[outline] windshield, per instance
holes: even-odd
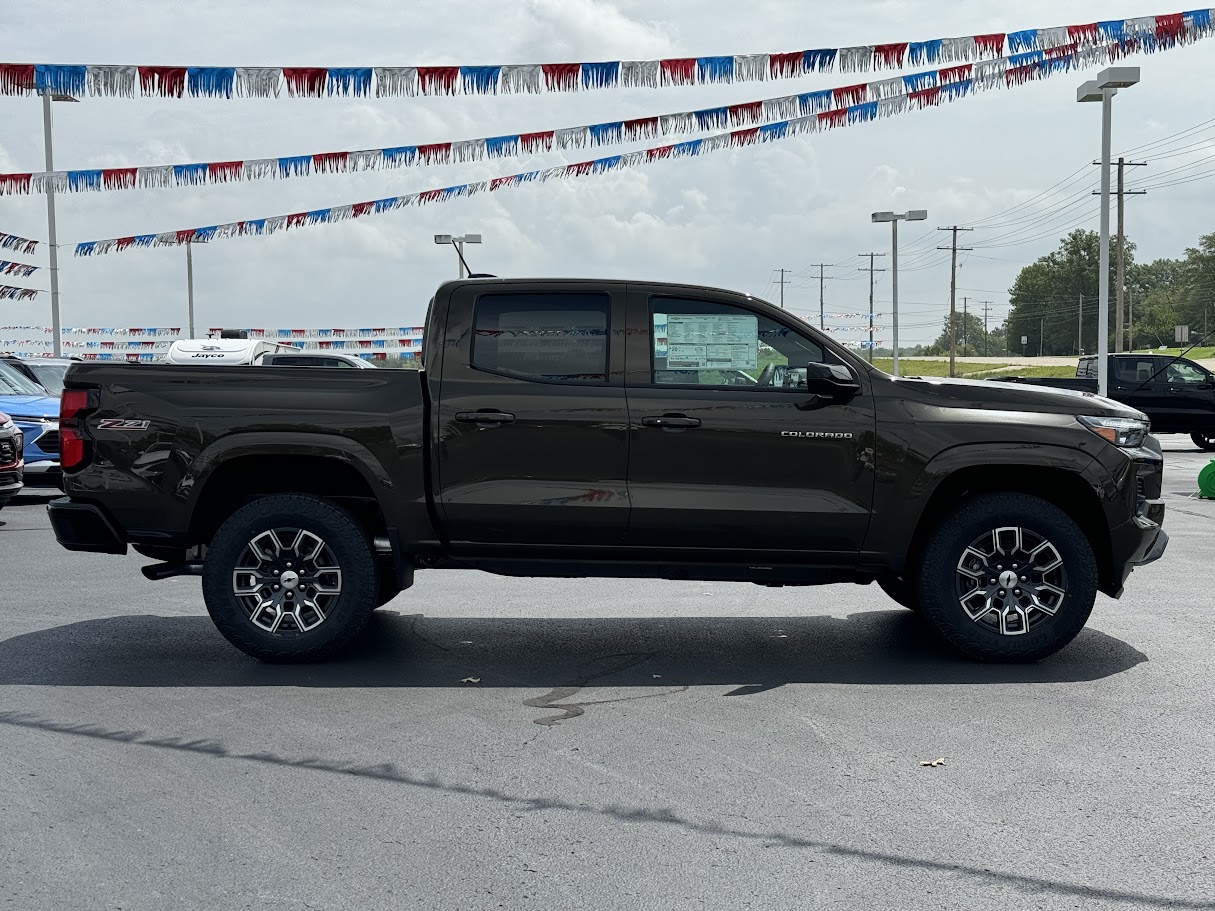
[[[51,396],[58,396],[62,394],[64,386],[64,378],[69,365],[62,364],[50,364],[30,363],[28,366],[36,376],[38,381],[47,391]]]
[[[46,391],[24,376],[14,368],[0,361],[0,395],[21,395],[46,396]]]

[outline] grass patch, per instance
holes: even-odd
[[[904,376],[920,376],[945,377],[949,375],[949,360],[925,360],[900,357],[900,373]],[[956,376],[965,377],[982,375],[1008,367],[1011,365],[999,363],[981,363],[967,362],[959,359],[956,363]],[[874,358],[873,365],[888,374],[893,371],[893,358]]]

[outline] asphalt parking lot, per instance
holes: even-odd
[[[513,580],[472,573],[429,572],[378,616],[358,652],[336,663],[301,667],[263,666],[228,646],[206,618],[196,578],[149,583],[137,571],[144,559],[69,554],[54,543],[40,495],[23,497],[0,514],[0,907],[16,909],[315,908],[324,909],[645,908],[1215,908],[1215,602],[1210,593],[1215,503],[1191,498],[1198,469],[1210,459],[1180,437],[1164,437],[1170,547],[1163,560],[1135,573],[1121,602],[1100,597],[1089,626],[1069,648],[1036,666],[982,666],[955,657],[875,586],[771,589],[742,584]]]

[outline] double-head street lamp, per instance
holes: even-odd
[[[883,212],[872,213],[872,223],[890,223],[892,230],[892,258],[891,262],[892,284],[892,323],[893,345],[893,376],[899,376],[898,308],[898,238],[897,225],[900,220],[915,221],[926,220],[927,210],[911,210],[905,213]]]
[[[1136,67],[1111,67],[1102,71],[1096,79],[1084,83],[1077,91],[1077,102],[1102,102],[1102,108],[1099,275],[1098,354],[1098,394],[1106,397],[1108,393],[1109,270],[1111,154],[1112,99],[1119,89],[1132,86],[1140,82],[1140,69]]]
[[[443,234],[438,234],[434,236],[434,243],[441,245],[451,245],[455,247],[459,261],[459,269],[458,276],[461,280],[467,276],[466,263],[463,256],[463,248],[465,243],[474,244],[482,243],[481,234],[467,234],[459,237]]]

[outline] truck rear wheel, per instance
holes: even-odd
[[[219,529],[207,550],[202,580],[205,603],[213,622],[228,641],[246,653],[266,661],[284,662],[321,660],[347,647],[362,631],[376,603],[380,577],[372,545],[366,533],[346,510],[320,497],[290,494],[263,497],[236,511]]]
[[[973,658],[986,661],[1029,662],[1049,656],[1068,644],[1083,628],[1091,612],[1097,592],[1097,566],[1092,547],[1080,527],[1066,514],[1046,500],[1025,494],[1005,493],[975,496],[935,529],[922,552],[917,581],[921,612],[950,644]]]
[[[1215,451],[1215,432],[1198,432],[1190,434],[1192,441],[1200,450],[1207,451]]]

